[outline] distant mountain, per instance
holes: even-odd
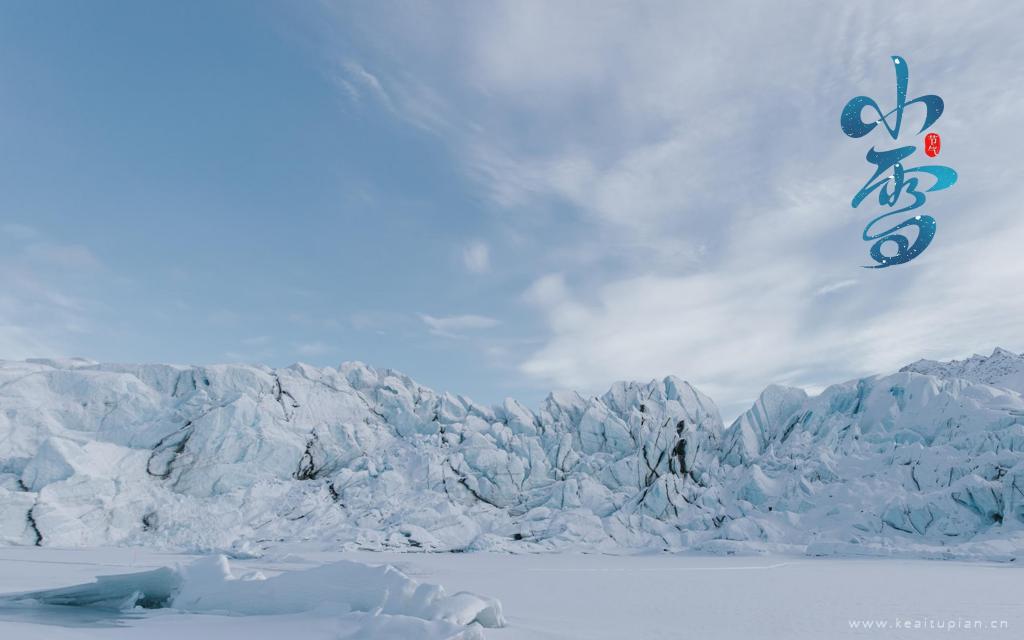
[[[905,367],[900,371],[932,375],[946,379],[958,378],[976,383],[990,385],[1013,390],[1024,394],[1024,355],[1019,355],[1001,348],[996,348],[990,356],[974,355],[968,359],[943,362],[922,359]]]
[[[71,546],[134,544],[251,553],[280,541],[305,540],[336,548],[454,550],[588,548],[610,550],[628,548],[735,550],[790,548],[816,553],[867,553],[1010,558],[1024,548],[1024,403],[1020,388],[1021,357],[998,349],[992,356],[948,363],[921,361],[893,375],[870,377],[833,386],[813,398],[800,390],[770,385],[750,410],[725,430],[713,401],[681,379],[616,384],[603,396],[586,398],[572,392],[551,394],[535,412],[510,399],[498,407],[483,407],[462,396],[434,392],[397,372],[349,362],[338,368],[237,366],[105,365],[80,360],[0,362],[0,543]]]

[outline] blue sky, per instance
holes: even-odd
[[[862,3],[847,7],[793,4],[787,13],[743,5],[688,3],[311,3],[177,2],[3,3],[0,15],[0,358],[79,355],[102,361],[240,362],[337,364],[352,359],[400,369],[423,383],[491,402],[510,395],[534,403],[551,387],[598,392],[615,380],[678,374],[700,386],[732,416],[771,381],[815,389],[857,375],[890,370],[919,357],[956,357],[1001,346],[1024,351],[1020,141],[1023,10],[995,3],[950,3],[941,10]],[[863,93],[889,105],[895,88],[889,55],[898,53],[911,65],[910,94],[937,93],[946,100],[941,159],[961,173],[958,185],[928,198],[940,228],[929,251],[908,265],[870,272],[861,230],[869,215],[848,203],[870,174],[863,154],[874,141],[846,139],[837,122],[845,100]]]

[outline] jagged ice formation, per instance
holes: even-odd
[[[1024,545],[1024,357],[998,349],[990,356],[949,363],[920,361],[894,374],[849,381],[811,397],[799,389],[770,386],[736,423],[724,429],[714,401],[674,376],[645,384],[619,382],[600,398],[555,392],[535,412],[510,399],[498,407],[483,407],[463,397],[435,392],[396,372],[355,363],[323,369],[300,365],[279,369],[250,366],[103,365],[81,360],[0,362],[0,543],[75,546],[136,544],[251,554],[279,541],[317,541],[333,548],[448,550],[661,549],[749,550],[792,547],[814,553],[890,553],[1012,559]]]

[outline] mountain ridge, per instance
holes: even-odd
[[[977,354],[963,360],[954,360],[946,362],[922,359],[901,368],[901,372],[910,371],[923,374],[949,378],[961,378],[973,382],[1011,389],[1024,394],[1024,356],[997,346],[989,357]]]

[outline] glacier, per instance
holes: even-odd
[[[718,553],[792,551],[814,555],[851,554],[1015,560],[1024,544],[1024,357],[998,348],[992,355],[945,363],[921,360],[897,372],[835,384],[814,397],[799,389],[770,385],[747,412],[726,429],[713,400],[680,378],[615,384],[601,396],[553,392],[534,411],[513,399],[489,408],[458,395],[436,392],[397,372],[349,362],[335,368],[228,365],[198,366],[101,364],[84,360],[0,361],[0,544],[75,547],[133,545],[253,557],[281,542],[312,542],[331,549],[384,551],[701,550]]]

